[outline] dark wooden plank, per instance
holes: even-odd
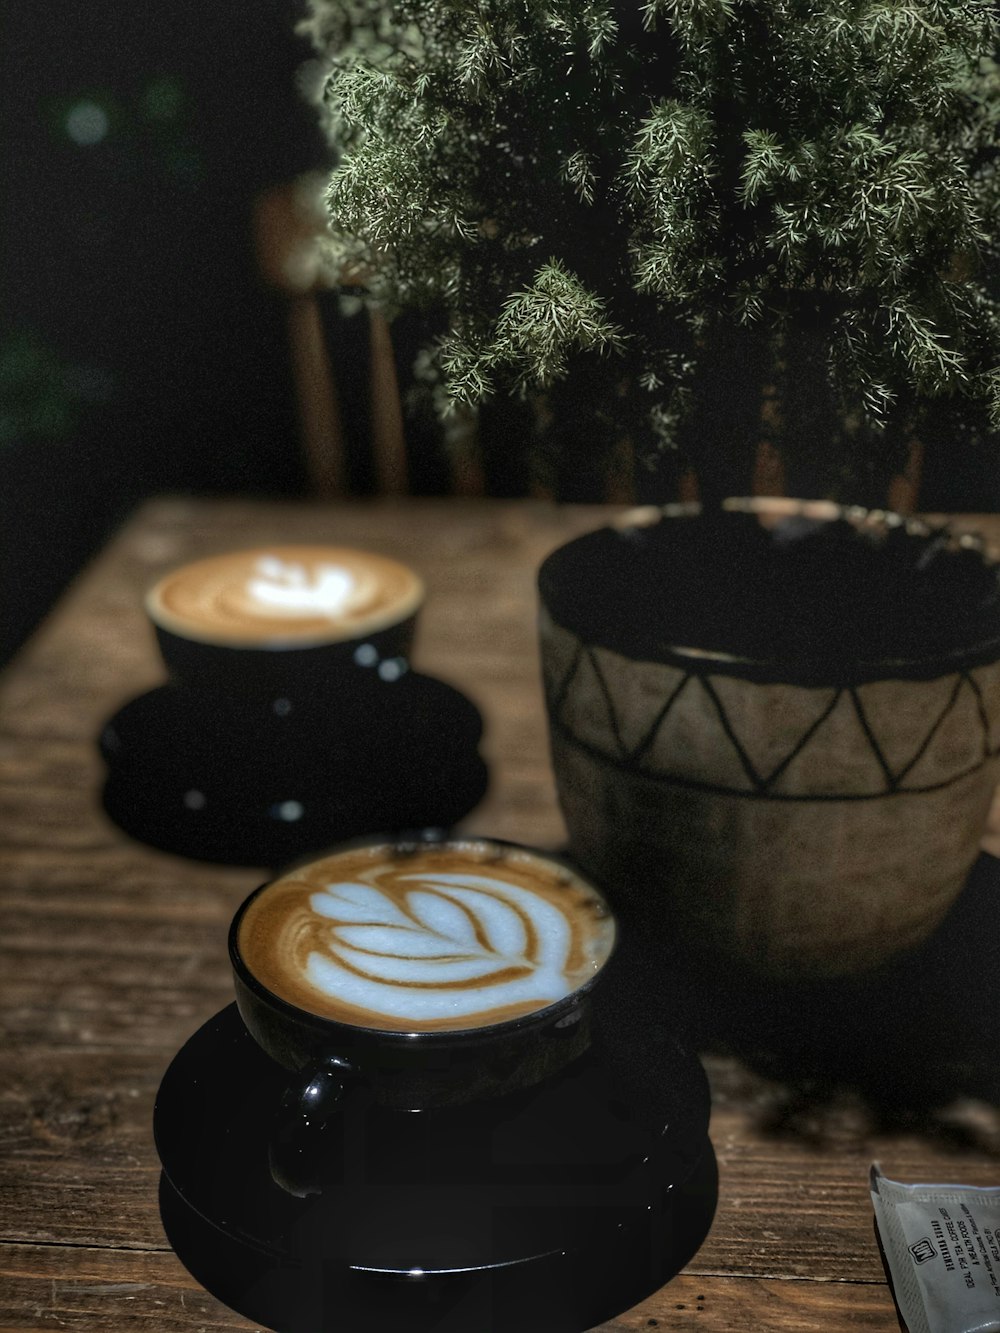
[[[845,1090],[826,1105],[803,1100],[800,1091],[754,1073],[735,1058],[707,1055],[703,1056],[714,1094],[710,1131],[720,1171],[720,1205],[709,1240],[692,1265],[699,1270],[760,1275],[873,1281],[882,1271],[873,1234],[867,1173],[873,1161],[879,1161],[885,1173],[894,1179],[978,1185],[997,1185],[1000,1160],[1000,1109],[964,1098],[928,1112],[924,1120],[901,1129],[884,1124],[860,1096]]]
[[[64,853],[39,854],[5,893],[0,925],[4,1031],[8,1041],[22,1046],[34,1044],[163,1051],[175,1046],[197,1018],[206,1018],[232,998],[226,939],[230,918],[245,895],[260,882],[261,872],[185,866],[179,859],[152,854],[139,856],[129,849],[118,849],[66,863]]]
[[[605,1324],[594,1333],[648,1333],[657,1329],[673,1331],[718,1329],[733,1333],[831,1333],[852,1330],[868,1330],[872,1333],[898,1333],[899,1327],[890,1293],[884,1283],[829,1282],[682,1274],[665,1288],[624,1315]]]
[[[0,1329],[5,1333],[68,1329],[83,1333],[153,1329],[157,1333],[208,1333],[212,1330],[260,1329],[231,1311],[197,1285],[172,1254],[0,1245]],[[650,1330],[721,1329],[773,1333],[794,1329],[798,1333],[828,1333],[832,1330],[868,1330],[872,1333],[899,1333],[890,1294],[883,1283],[866,1284],[682,1275],[632,1310],[600,1326],[594,1333],[637,1333]]]
[[[57,1246],[0,1245],[0,1329],[5,1333],[33,1333],[38,1330],[118,1331],[151,1330],[155,1333],[207,1333],[211,1330],[244,1330],[256,1327],[203,1291],[170,1252],[128,1251]]]
[[[873,1158],[881,1160],[886,1173],[905,1180],[928,1179],[984,1184],[996,1181],[996,1111],[965,1107],[967,1125],[981,1127],[981,1143],[958,1154],[943,1125],[938,1135],[889,1135],[866,1123],[860,1110],[833,1112],[820,1138],[776,1127],[785,1089],[748,1074],[733,1061],[709,1061],[717,1094],[711,1130],[720,1166],[720,1205],[711,1234],[690,1267],[693,1272],[768,1277],[806,1277],[828,1281],[878,1281],[882,1270],[873,1235],[866,1174]],[[151,1135],[152,1108],[158,1083],[173,1051],[34,1049],[28,1058],[9,1052],[0,1057],[0,1111],[4,1150],[0,1160],[0,1238],[21,1242],[61,1242],[108,1247],[158,1248],[163,1245],[156,1209],[157,1161]],[[726,1088],[739,1083],[743,1090],[739,1103],[727,1102]],[[186,1020],[184,1036],[208,1014]]]
[[[152,1140],[152,1107],[166,1060],[120,1053],[119,1052],[36,1052],[28,1059],[2,1056],[0,1122],[3,1126],[3,1153],[0,1157],[0,1239],[126,1248],[163,1248],[167,1245],[159,1224],[156,1197],[159,1168]]]

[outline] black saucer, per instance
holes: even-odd
[[[181,855],[221,863],[274,867],[342,840],[373,833],[450,826],[476,806],[486,791],[488,773],[477,749],[483,721],[476,707],[456,690],[432,678],[410,673],[390,685],[374,686],[367,698],[355,699],[350,710],[291,708],[287,700],[243,701],[166,685],[134,698],[107,722],[98,741],[109,772],[102,797],[107,814],[125,831],[141,841]]]
[[[273,1185],[266,1161],[270,1119],[288,1075],[255,1047],[232,1005],[200,1029],[175,1058],[160,1087],[153,1125],[162,1164],[161,1215],[168,1238],[184,1264],[205,1287],[243,1315],[285,1333],[375,1333],[400,1326],[415,1333],[580,1333],[634,1305],[668,1281],[695,1253],[710,1227],[717,1196],[716,1162],[707,1135],[710,1096],[700,1063],[671,1041],[651,1050],[641,1078],[598,1045],[559,1076],[529,1090],[473,1108],[418,1112],[349,1108],[330,1129],[329,1159],[332,1182],[321,1197],[295,1198]]]

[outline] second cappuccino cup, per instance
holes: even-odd
[[[147,594],[145,605],[165,664],[173,683],[233,699],[271,700],[278,714],[317,699],[328,703],[339,694],[348,703],[352,693],[395,682],[407,672],[417,617],[426,593],[421,578],[407,566],[380,554],[334,546],[264,546],[217,555],[176,568],[159,580]]]

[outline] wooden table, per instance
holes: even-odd
[[[149,1129],[154,1095],[164,1068],[188,1035],[233,998],[224,941],[231,914],[260,873],[185,861],[131,841],[106,819],[97,800],[103,769],[93,743],[102,723],[121,703],[163,678],[140,604],[142,592],[165,567],[203,553],[263,541],[330,541],[375,546],[416,566],[431,592],[419,633],[416,665],[466,691],[488,719],[484,751],[494,779],[488,797],[466,822],[467,829],[552,847],[564,837],[550,774],[534,637],[534,569],[548,549],[604,520],[606,510],[519,502],[416,501],[319,507],[168,499],[145,506],[77,582],[12,667],[3,683],[0,755],[3,909],[0,1203],[0,1330],[190,1330],[252,1328],[203,1291],[178,1263],[162,1235],[156,1204],[158,1165]],[[998,1183],[1000,1115],[989,1100],[960,1100],[921,1119],[881,1120],[861,1095],[839,1087],[818,1098],[712,1043],[703,1055],[713,1087],[712,1135],[721,1171],[721,1197],[711,1236],[684,1273],[648,1301],[604,1326],[604,1333],[643,1329],[895,1330],[897,1323],[873,1234],[866,1173],[873,1158],[895,1179]],[[996,1011],[996,974],[981,981]]]

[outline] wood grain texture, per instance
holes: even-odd
[[[144,507],[76,583],[0,682],[0,1330],[247,1329],[253,1327],[203,1293],[168,1250],[155,1206],[158,1165],[150,1131],[153,1100],[165,1067],[186,1038],[233,997],[224,940],[232,913],[262,872],[189,862],[131,841],[108,821],[97,802],[103,770],[94,742],[102,723],[128,698],[159,682],[163,675],[141,607],[142,593],[166,568],[214,551],[265,541],[329,541],[380,549],[415,566],[427,581],[430,596],[418,630],[416,665],[467,692],[487,719],[484,749],[494,778],[488,798],[466,821],[467,829],[555,848],[564,837],[549,767],[535,633],[534,569],[549,549],[604,520],[610,510],[530,502],[414,501],[316,506],[169,499]],[[874,1158],[896,1179],[937,1178],[983,1184],[1000,1180],[1000,1119],[994,1106],[957,1104],[924,1123],[885,1125],[849,1096],[821,1106],[728,1056],[707,1055],[722,1192],[714,1230],[686,1273],[634,1310],[603,1326],[603,1333],[649,1329],[894,1330],[898,1327],[874,1241],[866,1171]]]
[[[41,1330],[153,1330],[157,1333],[212,1333],[216,1330],[260,1330],[258,1326],[229,1310],[197,1285],[170,1252],[113,1252],[89,1248],[61,1249],[18,1245],[0,1247],[0,1330],[4,1333],[37,1333]],[[863,1283],[811,1282],[763,1278],[737,1279],[716,1275],[682,1275],[654,1296],[603,1326],[596,1333],[645,1333],[657,1329],[678,1333],[688,1330],[704,1333],[710,1329],[751,1330],[755,1333],[814,1333],[856,1329],[890,1333],[899,1328],[886,1287]]]

